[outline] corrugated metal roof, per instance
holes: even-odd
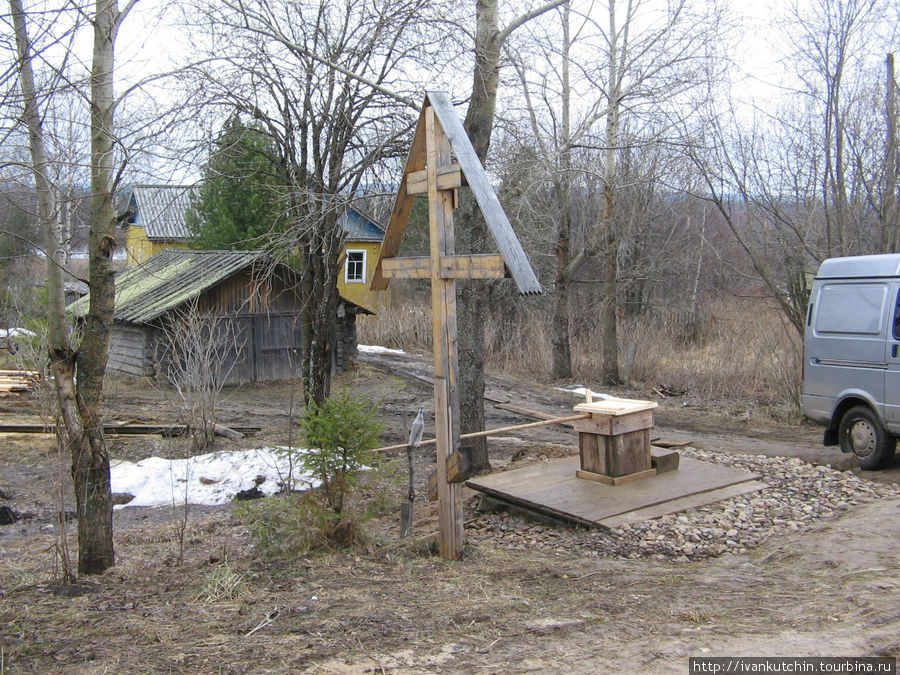
[[[197,297],[206,289],[231,276],[252,263],[263,254],[258,252],[234,251],[195,251],[175,249],[167,249],[141,264],[121,272],[115,279],[115,301],[114,320],[135,323],[147,323],[187,301]],[[85,296],[68,307],[77,318],[85,316],[89,308],[89,296]]]
[[[142,185],[134,185],[126,191],[126,204],[136,212],[130,223],[144,228],[147,236],[152,241],[185,241],[192,236],[187,226],[185,216],[191,206],[191,196],[194,186]]]
[[[188,241],[193,235],[187,227],[186,214],[192,206],[191,197],[195,187],[183,185],[134,185],[124,191],[122,202],[125,208],[133,210],[134,214],[128,223],[144,228],[148,239],[152,241]],[[346,232],[348,241],[371,241],[380,242],[384,235],[384,230],[376,221],[349,206],[339,218],[339,226]]]

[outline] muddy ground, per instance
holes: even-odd
[[[172,508],[123,508],[115,513],[117,565],[101,577],[81,580],[80,596],[53,584],[59,568],[53,520],[59,509],[56,486],[67,472],[48,436],[4,435],[0,440],[0,500],[24,518],[0,529],[0,672],[200,672],[687,672],[689,656],[743,655],[824,656],[896,656],[900,650],[900,500],[856,504],[840,517],[818,522],[808,531],[776,536],[747,553],[691,562],[585,557],[551,546],[515,551],[500,541],[469,542],[463,561],[449,563],[432,555],[427,534],[436,529],[433,506],[417,501],[416,539],[398,540],[396,510],[389,506],[370,525],[370,543],[355,551],[323,551],[280,562],[265,561],[252,547],[248,530],[230,506],[192,508],[181,561]],[[819,428],[776,422],[753,405],[722,406],[685,395],[660,399],[655,435],[719,452],[793,456],[827,462]],[[417,408],[433,409],[425,359],[365,355],[358,370],[341,377],[337,385],[378,401],[388,426],[385,443],[402,442]],[[285,444],[296,437],[290,421],[300,393],[283,384],[228,390],[220,406],[221,423],[262,428],[255,436],[239,441],[219,441],[219,449]],[[178,416],[170,393],[134,379],[117,379],[108,388],[110,419],[170,423]],[[575,452],[575,435],[569,428],[545,427],[489,441],[494,468]],[[488,379],[489,402],[565,415],[576,400],[547,383],[497,376]],[[178,440],[149,437],[111,437],[112,457],[135,460],[151,455],[177,456],[185,450]],[[0,422],[31,421],[40,415],[34,398],[0,398]],[[534,421],[487,403],[489,428]],[[890,469],[861,476],[883,482],[900,481],[900,461]],[[420,484],[433,462],[424,451],[416,457]],[[548,525],[551,539],[581,535],[575,529]],[[402,471],[389,492],[389,505],[403,498]],[[477,528],[476,496],[468,495],[466,517]],[[620,395],[657,399],[653,391],[621,391]]]

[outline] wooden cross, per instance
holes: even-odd
[[[460,557],[463,551],[462,484],[448,475],[448,462],[459,449],[460,439],[456,303],[456,279],[487,279],[512,275],[522,293],[541,293],[541,288],[446,93],[429,91],[426,96],[372,282],[372,290],[384,290],[390,278],[427,278],[431,280],[436,438],[437,442],[437,476],[441,557],[452,560]],[[452,212],[458,204],[458,189],[466,184],[470,187],[500,250],[499,254],[456,255]],[[416,194],[428,196],[430,256],[395,258]]]

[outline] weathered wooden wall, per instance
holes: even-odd
[[[116,323],[111,331],[108,364],[108,369],[114,370],[134,375],[149,376],[155,373],[153,338],[154,331],[151,327],[131,324]]]
[[[198,299],[198,309],[202,312],[211,311],[223,314],[231,314],[298,313],[303,300],[298,293],[296,284],[289,284],[276,275],[263,279],[249,268],[239,272],[204,292]]]
[[[232,384],[290,379],[300,376],[302,333],[300,318],[301,299],[294,284],[287,283],[276,275],[262,281],[248,268],[207,290],[198,298],[197,307],[201,313],[209,312],[223,317],[223,323],[217,328],[227,346],[222,357],[220,367],[228,371],[226,382]],[[178,320],[174,313],[153,326],[116,323],[112,334],[109,368],[132,374],[153,376],[166,371],[167,345],[163,326],[170,320]],[[357,361],[356,306],[346,302],[341,304],[337,321],[336,342],[333,354],[333,369],[340,373]]]
[[[219,329],[227,346],[218,366],[228,372],[225,383],[230,384],[284,380],[300,377],[302,334],[298,313],[284,312],[262,314],[241,314],[224,317]],[[166,371],[167,341],[162,327],[117,323],[112,330],[109,369],[136,375],[154,376]],[[356,363],[357,353],[356,314],[346,310],[338,320],[333,366],[336,372],[342,372]]]

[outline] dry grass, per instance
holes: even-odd
[[[800,382],[801,341],[796,333],[765,300],[725,298],[708,304],[694,326],[685,314],[656,312],[619,320],[620,371],[631,387],[665,387],[686,391],[703,398],[745,400],[769,406],[795,408],[799,400]],[[512,322],[488,316],[485,324],[488,367],[498,371],[548,376],[550,372],[552,349],[549,319],[537,305],[525,308],[523,320]],[[365,317],[359,325],[360,342],[402,349],[413,353],[430,351],[430,310],[417,298],[400,302],[376,316]],[[602,336],[597,325],[582,322],[574,327],[572,342],[573,364],[576,380],[599,382],[602,370]]]
[[[296,558],[264,563],[255,556],[246,529],[220,522],[194,524],[207,535],[189,547],[184,565],[171,565],[163,551],[122,541],[117,566],[99,578],[83,581],[89,593],[69,598],[45,583],[10,586],[0,605],[0,643],[9,672],[122,673],[173,672],[212,673],[277,672],[557,672],[622,672],[623,664],[652,652],[664,635],[670,650],[678,639],[686,642],[669,661],[736,634],[750,639],[794,627],[795,613],[759,608],[760,571],[749,572],[741,559],[681,567],[675,575],[671,564],[650,560],[637,561],[589,558],[541,549],[514,551],[486,542],[468,545],[464,562],[450,563],[425,554],[414,543],[383,540],[366,553],[320,551]],[[767,573],[766,588],[798,598],[798,613],[837,616],[847,608],[843,593],[808,593],[810,569],[786,561]],[[704,624],[704,635],[692,638],[698,624]],[[710,600],[710,596],[727,599],[727,607]],[[217,556],[227,546],[227,563]]]
[[[729,399],[750,399],[758,403],[795,405],[799,400],[800,374],[800,341],[795,331],[783,322],[777,312],[758,303],[747,303],[744,307],[723,303],[712,307],[701,327],[696,342],[688,342],[678,339],[677,332],[663,325],[661,330],[634,322],[623,331],[627,342],[637,342],[639,346],[635,362],[633,379],[640,382],[667,386],[696,393],[708,398]]]
[[[244,576],[236,571],[226,562],[221,564],[205,575],[200,586],[192,598],[193,602],[220,602],[224,600],[235,600],[241,598],[246,591]]]

